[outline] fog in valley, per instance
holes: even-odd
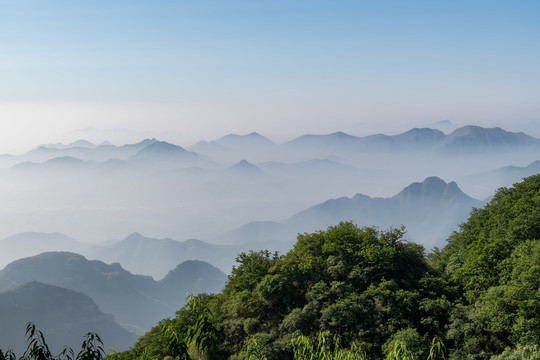
[[[258,133],[227,135],[213,141],[201,141],[189,146],[150,139],[131,144],[113,145],[109,143],[95,144],[82,140],[69,144],[43,144],[22,155],[2,155],[0,181],[2,192],[1,219],[1,267],[21,256],[35,255],[44,250],[70,250],[100,259],[98,248],[106,248],[134,233],[153,239],[169,238],[181,242],[194,238],[206,243],[233,246],[235,250],[260,249],[287,251],[299,233],[316,231],[339,222],[351,220],[361,225],[374,225],[384,228],[406,226],[408,239],[423,244],[428,251],[434,247],[443,247],[446,239],[466,217],[473,206],[482,206],[498,187],[507,186],[537,171],[540,140],[522,133],[513,133],[500,128],[465,126],[444,133],[438,129],[416,128],[397,135],[375,134],[360,136],[340,132],[323,135],[306,135],[278,144]],[[19,241],[8,241],[14,235],[27,232],[44,233],[53,238],[54,242],[41,238],[27,245]],[[222,259],[218,265],[226,273],[233,264],[235,255],[232,251],[228,260]],[[153,272],[150,264],[144,269],[132,269],[138,273],[163,276],[167,271]],[[202,250],[191,258],[205,259]],[[412,183],[425,183],[422,188],[413,187]]]
[[[356,261],[349,270],[333,253],[320,262],[328,288],[319,281],[302,290],[295,277],[274,277],[278,262],[304,253],[289,252],[300,239],[321,239],[324,230],[344,222],[391,231],[387,233],[363,229],[390,250],[413,249],[422,266],[413,265],[415,282],[402,281],[412,287],[428,267],[475,208],[484,208],[500,187],[507,187],[540,171],[539,5],[531,1],[518,5],[508,2],[458,2],[273,1],[269,2],[223,1],[0,1],[0,307],[0,359],[8,348],[20,355],[26,350],[25,327],[30,321],[45,334],[54,354],[66,346],[79,348],[83,335],[94,330],[104,339],[104,349],[126,350],[163,319],[175,317],[189,294],[216,294],[240,279],[225,310],[247,316],[246,320],[224,320],[235,340],[224,342],[235,355],[253,334],[266,350],[281,348],[263,339],[279,339],[290,351],[291,339],[276,334],[328,329],[312,320],[328,314],[328,323],[358,322],[343,334],[344,344],[357,339],[378,351],[385,342],[361,337],[373,330],[389,336],[413,323],[387,321],[392,309],[369,298],[356,321],[348,307],[358,299],[333,292],[360,284],[372,290],[376,274],[383,283],[394,280],[370,266],[387,252],[371,257],[367,267]],[[432,308],[459,322],[461,318],[445,302],[436,281],[428,281],[437,291],[412,289],[416,303],[398,299],[425,328],[416,311],[419,293],[434,296]],[[262,311],[245,299],[263,289],[279,300]],[[262,285],[247,276],[261,264],[273,277]],[[377,312],[384,314],[389,330],[362,322]],[[260,319],[282,307],[288,313],[267,323]],[[310,274],[297,277],[311,282],[311,264],[299,262],[297,267]],[[308,307],[302,299],[322,295],[319,305]],[[245,275],[237,264],[251,266],[251,258],[260,257]],[[453,289],[445,299],[462,306]],[[427,322],[449,327],[438,315]],[[380,292],[402,294],[397,286]],[[348,228],[363,232],[347,223],[331,229]],[[196,342],[192,336],[187,342],[192,352]],[[335,302],[334,310],[318,306]]]
[[[434,247],[444,248],[446,240],[468,216],[473,207],[483,207],[498,187],[510,185],[524,177],[539,172],[540,139],[525,134],[492,128],[470,125],[443,132],[435,128],[415,128],[395,135],[375,134],[360,136],[339,132],[321,135],[306,134],[279,144],[258,133],[230,134],[211,141],[200,141],[190,146],[172,143],[153,138],[127,144],[93,143],[83,139],[67,144],[43,144],[24,154],[1,156],[0,190],[3,201],[0,210],[0,317],[17,331],[0,330],[1,346],[24,349],[23,337],[13,335],[23,332],[26,322],[32,321],[54,334],[51,343],[59,351],[60,344],[76,345],[77,338],[89,331],[97,331],[108,336],[105,346],[126,349],[161,319],[172,316],[189,293],[215,293],[222,289],[238,255],[251,250],[278,251],[283,254],[292,248],[297,235],[325,229],[342,221],[388,229],[405,227],[405,240],[422,244],[429,253]],[[45,297],[47,301],[26,301]]]

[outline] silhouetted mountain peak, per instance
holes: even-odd
[[[93,147],[97,146],[89,141],[83,139],[79,139],[79,140],[73,142],[67,145],[67,147],[78,147],[91,148],[95,148]]]
[[[323,137],[331,138],[335,140],[345,140],[343,141],[352,140],[358,140],[359,138],[355,136],[346,133],[342,131],[336,131],[338,132],[331,133],[327,135],[308,135],[306,136]]]
[[[403,133],[393,136],[392,138],[400,142],[406,142],[416,144],[420,144],[433,143],[444,140],[446,135],[442,132],[440,130],[428,128],[413,128]]]
[[[498,127],[492,128],[485,128],[475,125],[466,125],[455,130],[449,135],[454,137],[467,136],[482,136],[489,132],[492,133],[497,133],[501,134],[505,131]]]
[[[201,158],[195,153],[188,151],[180,146],[163,141],[155,141],[150,144],[139,151],[131,157],[132,159],[143,160],[197,160]]]
[[[253,132],[246,135],[231,134],[221,137],[213,142],[232,149],[243,149],[244,147],[253,148],[251,147],[260,148],[265,148],[274,147],[276,144],[271,140],[261,135],[256,132]]]
[[[173,144],[163,141],[157,141],[150,144],[144,149],[145,151],[166,152],[177,151],[175,152],[182,151],[186,151],[185,149],[178,145]]]
[[[66,144],[59,142],[60,143],[55,143],[40,145],[37,149],[45,150],[52,149],[57,149],[59,150],[71,148],[76,148],[91,149],[96,147],[96,145],[86,140],[81,139],[71,143],[66,145]]]
[[[367,195],[359,193],[356,193],[352,198],[353,201],[362,201],[367,199],[371,199],[371,197]]]
[[[142,149],[154,143],[158,142],[158,140],[154,138],[150,139],[145,139],[137,143],[131,144],[126,144],[121,147],[125,148],[129,148]]]
[[[348,138],[353,137],[353,136],[346,133],[342,131],[339,131],[329,134],[329,136],[341,138]]]
[[[322,135],[312,134],[306,134],[296,138],[286,143],[287,145],[292,146],[315,146],[319,148],[321,147],[340,148],[345,148],[358,146],[359,141],[361,141],[361,138],[339,131],[329,134]]]
[[[521,132],[517,133],[506,131],[498,127],[492,128],[485,128],[473,125],[468,125],[455,130],[446,137],[445,142],[445,146],[447,150],[456,151],[461,151],[473,149],[492,150],[501,150],[507,147],[529,146],[539,142],[534,138]]]
[[[226,278],[226,275],[222,271],[210,264],[204,261],[196,260],[187,260],[177,265],[173,270],[172,268],[168,273],[160,282],[166,284],[172,284],[176,282],[185,282],[187,279],[192,278],[193,274],[199,274],[204,276],[213,275],[208,277],[212,278],[221,277]]]
[[[150,238],[143,235],[137,232],[134,232],[128,236],[123,240],[117,243],[117,246],[123,246],[124,249],[128,247],[150,246],[151,247],[155,245],[158,246],[163,245],[165,246],[170,243],[174,244],[178,243],[177,241],[169,238],[160,239]]]
[[[255,167],[256,169],[256,166],[248,162],[247,160],[243,159],[235,165],[233,165],[242,168],[251,168]]]
[[[137,232],[133,232],[124,239],[126,241],[134,241],[143,239],[147,239],[143,235]]]
[[[409,185],[396,195],[393,198],[401,202],[408,202],[412,200],[419,201],[437,201],[441,200],[450,201],[460,199],[469,198],[466,194],[462,192],[458,185],[454,182],[447,183],[438,177],[433,176],[427,178],[422,182],[416,182]]]
[[[263,136],[256,132],[252,132],[250,133],[245,135],[233,134],[229,134],[222,137],[217,140],[218,142],[222,140],[239,139],[254,139],[266,141],[266,140],[270,141],[269,139],[264,136]]]
[[[428,128],[437,129],[442,131],[446,133],[448,133],[452,131],[456,128],[455,124],[453,123],[449,120],[441,120],[427,125]]]
[[[452,132],[448,137],[473,137],[485,139],[491,138],[489,139],[505,138],[512,137],[522,139],[533,139],[532,137],[521,132],[516,133],[507,131],[499,127],[490,128],[486,128],[474,125],[468,125],[457,129]]]
[[[235,173],[241,175],[251,175],[266,176],[267,174],[258,167],[254,165],[246,160],[241,160],[241,161],[230,167],[224,170],[228,173]]]

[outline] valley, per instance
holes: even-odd
[[[34,296],[40,299],[63,291],[90,296],[87,300],[73,298],[75,308],[84,307],[76,301],[91,301],[88,325],[106,318],[108,323],[96,327],[105,334],[116,333],[110,339],[112,348],[122,350],[161,319],[172,316],[182,305],[186,294],[217,293],[223,288],[239,254],[262,250],[289,252],[298,235],[317,231],[349,220],[360,226],[376,226],[381,229],[405,229],[403,240],[422,244],[427,251],[444,247],[447,239],[468,217],[473,208],[483,208],[497,188],[508,185],[536,172],[540,140],[524,134],[467,125],[447,135],[436,129],[414,129],[398,135],[376,135],[357,137],[343,133],[324,135],[306,135],[282,144],[277,144],[259,134],[231,135],[209,142],[200,142],[187,148],[153,139],[117,146],[110,144],[95,145],[83,140],[67,145],[42,145],[26,154],[2,157],[0,182],[4,184],[3,233],[14,232],[0,241],[0,295],[9,298],[28,291],[51,294]],[[33,319],[46,330],[59,325],[35,315],[46,303],[30,303],[20,310],[20,318],[10,320],[16,328],[24,328],[24,319]],[[470,190],[477,198],[472,197],[461,188]],[[73,317],[73,327],[82,322]],[[74,332],[80,337],[82,328]]]

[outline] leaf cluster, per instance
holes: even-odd
[[[103,348],[103,343],[98,334],[89,332],[84,339],[80,350],[75,357],[73,349],[65,347],[60,354],[56,355],[52,354],[43,334],[41,331],[37,330],[34,324],[28,322],[26,330],[27,349],[21,357],[17,357],[14,352],[9,350],[4,354],[0,349],[0,360],[101,360],[105,358],[105,352]]]

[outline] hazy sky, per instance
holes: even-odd
[[[38,143],[73,140],[84,135],[95,139],[115,136],[117,141],[153,134],[187,146],[201,138],[212,139],[231,132],[242,133],[257,131],[277,141],[287,140],[302,133],[326,133],[341,130],[357,135],[366,135],[378,130],[392,133],[446,119],[458,124],[508,125],[540,120],[540,1],[454,0],[405,1],[233,0],[200,1],[118,0],[0,0],[0,152],[21,152]],[[94,128],[85,132],[76,130]]]

